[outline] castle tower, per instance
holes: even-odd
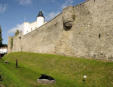
[[[42,11],[39,11],[38,15],[37,16],[37,27],[39,27],[43,25],[45,21],[44,15],[43,15]]]

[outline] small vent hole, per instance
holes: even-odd
[[[101,38],[101,34],[100,33],[98,37]]]

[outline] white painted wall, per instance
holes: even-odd
[[[31,27],[29,23],[28,22],[24,22],[24,24],[23,35],[24,35],[30,32],[31,31]]]
[[[37,21],[36,21],[32,23],[24,22],[24,28],[22,32],[23,32],[23,36],[24,35],[36,29],[37,28],[38,28],[44,24],[45,22],[45,21],[44,17],[40,17],[42,16],[38,17],[37,16]]]
[[[0,53],[3,54],[8,52],[7,48],[0,48]]]
[[[40,17],[42,16],[38,17],[37,18],[37,27],[39,27],[43,25],[45,21],[44,17]]]
[[[35,30],[37,27],[37,22],[32,22],[34,23],[30,23],[31,29],[31,31]]]

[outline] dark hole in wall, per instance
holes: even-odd
[[[19,36],[19,39],[21,39],[21,36]]]
[[[63,23],[63,26],[66,31],[70,30],[72,28],[72,24],[70,22],[67,22]]]
[[[101,38],[101,34],[99,34],[98,37]]]
[[[101,53],[99,54],[102,56],[105,54]]]

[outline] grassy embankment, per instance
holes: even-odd
[[[106,62],[94,60],[92,60],[81,58],[68,57],[64,56],[54,55],[45,54],[27,53],[12,53],[7,55],[2,59],[4,60],[0,60],[0,74],[3,76],[3,80],[0,84],[4,84],[5,86],[6,87],[113,87],[113,62]],[[45,74],[50,75],[56,79],[56,84],[50,85],[41,85],[37,83],[37,79],[40,75],[41,74]],[[16,68],[15,64],[15,60],[18,59],[19,64],[19,68]],[[85,74],[87,75],[87,79],[86,82],[83,82],[83,75]],[[5,60],[9,61],[9,64],[5,64],[4,61],[7,61]]]

